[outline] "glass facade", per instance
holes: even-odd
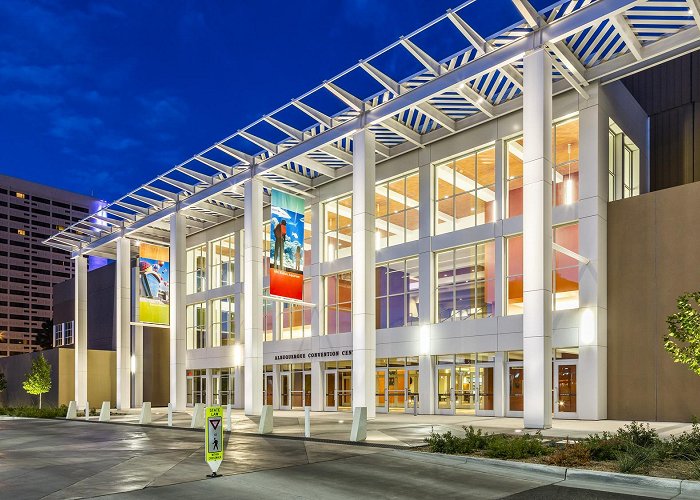
[[[187,349],[197,349],[207,347],[206,303],[198,303],[196,304],[188,305],[186,309],[187,322],[186,331],[186,335]]]
[[[419,174],[415,172],[378,184],[376,188],[375,202],[376,232],[376,247],[377,249],[419,239]]]
[[[579,146],[579,121],[577,117],[556,123],[553,128],[553,161],[554,165],[553,180],[553,202],[555,206],[569,205],[578,201],[579,195],[579,168],[578,164]]]
[[[207,288],[207,251],[206,244],[187,250],[187,293],[190,294],[205,291]]]
[[[332,261],[341,258],[350,256],[352,253],[352,194],[324,203],[324,216],[325,220],[324,233],[324,239],[325,257],[326,261]]]
[[[351,331],[352,325],[352,272],[346,272],[327,276],[325,278],[325,334],[347,333]]]
[[[419,277],[418,258],[404,259],[380,265],[376,267],[376,325],[377,329],[418,325],[419,299]]]
[[[435,234],[442,234],[494,221],[496,217],[495,168],[495,148],[492,146],[448,162],[436,165],[435,170]]]
[[[235,341],[235,300],[233,296],[212,300],[211,302],[212,316],[211,330],[212,330],[211,340],[212,338],[211,347],[215,347],[229,345],[233,345]]]
[[[640,195],[640,151],[636,144],[611,120],[608,137],[608,182],[609,202]]]
[[[436,286],[437,318],[438,322],[451,321],[474,318],[493,317],[495,309],[495,242],[492,240],[438,253],[436,257]]]
[[[313,307],[288,302],[284,302],[279,304],[280,310],[280,322],[281,326],[280,337],[282,340],[299,338],[311,336],[311,319],[313,311]],[[305,280],[303,287],[303,294],[302,301],[311,303],[311,280]]]
[[[215,241],[211,245],[211,288],[215,289],[220,287],[232,285],[234,280],[235,243],[234,235],[230,235],[226,237]]]

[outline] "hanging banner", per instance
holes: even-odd
[[[139,275],[140,281],[139,292],[139,321],[143,323],[150,323],[164,325],[169,325],[169,284],[170,280],[169,249],[170,248],[142,243],[139,248]]]
[[[299,300],[303,299],[304,233],[304,199],[273,189],[271,193],[271,212],[270,237],[271,241],[270,260],[270,295]]]

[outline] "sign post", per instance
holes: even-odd
[[[205,449],[205,459],[213,473],[206,476],[211,478],[222,477],[217,472],[223,460],[223,410],[221,406],[206,407]]]

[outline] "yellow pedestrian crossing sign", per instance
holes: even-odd
[[[221,406],[206,407],[205,451],[205,459],[212,471],[211,477],[217,477],[217,471],[223,460],[223,450],[224,446],[223,439],[223,410]]]

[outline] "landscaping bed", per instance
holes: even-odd
[[[540,433],[513,435],[485,433],[470,426],[464,426],[464,437],[450,433],[431,433],[426,442],[425,450],[430,452],[491,458],[601,471],[646,475],[666,478],[700,480],[700,425],[695,421],[690,431],[662,440],[649,425],[632,422],[611,433],[593,434],[583,439],[557,441],[542,437]]]
[[[40,409],[36,407],[0,407],[0,415],[16,417],[39,418],[54,418],[65,417],[67,413],[67,407],[65,405],[58,407],[48,407]]]

